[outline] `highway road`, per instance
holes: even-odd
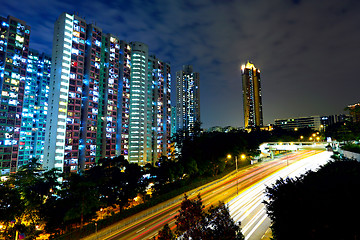
[[[302,174],[310,170],[315,170],[320,166],[324,164],[329,160],[332,153],[328,152],[322,152],[316,155],[311,156],[296,162],[283,169],[274,173],[253,185],[228,202],[230,213],[234,220],[241,222],[242,231],[246,240],[259,240],[270,226],[271,221],[267,216],[265,207],[263,201],[265,196],[264,193],[266,186],[270,186],[275,183],[277,179],[289,177],[293,178]]]
[[[241,226],[247,239],[259,239],[269,226],[270,222],[266,215],[264,207],[262,203],[264,189],[266,185],[271,185],[278,177],[285,177],[292,174],[299,174],[307,169],[318,166],[326,161],[325,160],[319,161],[317,159],[329,158],[329,153],[321,151],[311,151],[303,151],[295,152],[281,158],[267,162],[250,166],[250,167],[241,169],[236,173],[235,171],[223,178],[188,192],[187,195],[191,198],[195,197],[200,193],[206,209],[211,205],[216,205],[220,200],[229,204],[230,213],[236,221],[241,221]],[[179,196],[121,221],[90,236],[84,239],[134,239],[150,239],[158,233],[165,223],[168,223],[173,230],[174,228],[174,218],[178,213],[178,209],[184,196]],[[320,162],[314,165],[312,162]]]

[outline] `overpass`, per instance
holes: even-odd
[[[276,151],[290,151],[307,150],[311,149],[312,150],[326,150],[326,146],[330,144],[327,142],[265,142],[267,143],[262,143],[259,147],[260,150],[262,155],[269,156],[273,157],[273,152]]]

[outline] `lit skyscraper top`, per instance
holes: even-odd
[[[255,67],[255,65],[248,61],[247,64],[242,66],[241,71],[242,69],[242,77],[243,97],[244,119],[244,124],[246,129],[257,127],[263,127],[262,102],[261,85],[260,70]]]

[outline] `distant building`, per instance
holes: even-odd
[[[360,122],[360,103],[355,103],[357,104],[349,105],[348,107],[350,114],[351,115],[354,122]]]
[[[173,134],[176,134],[176,106],[171,106],[171,137],[175,135]]]
[[[279,127],[286,130],[294,130],[304,128],[308,128],[312,129],[316,131],[320,131],[321,129],[321,117],[319,116],[312,116],[308,117],[303,117],[284,119],[275,119],[275,127]]]
[[[256,127],[262,127],[263,125],[262,100],[261,85],[260,70],[255,67],[251,62],[247,62],[247,64],[242,66],[241,71],[242,69],[242,77],[243,99],[244,121],[244,125],[245,129],[250,129]]]
[[[330,126],[337,123],[345,122],[350,120],[350,116],[342,114],[338,115],[320,116],[318,116],[301,117],[284,119],[276,119],[275,122],[275,127],[279,127],[286,130],[292,130],[304,128],[309,128],[315,131],[322,131],[326,129],[326,127]]]
[[[190,65],[184,65],[182,70],[176,72],[176,118],[177,130],[182,130],[187,131],[192,136],[193,129],[196,122],[200,122],[200,82],[199,73],[193,71],[193,67]]]
[[[229,126],[222,127],[218,126],[214,126],[209,128],[205,131],[208,132],[221,132],[226,133],[234,131],[238,131],[243,130],[243,129],[235,127]]]
[[[348,115],[342,114],[338,115],[333,115],[325,116],[321,116],[321,125],[322,125],[326,128],[328,126],[330,126],[334,124],[339,123],[350,122],[352,119],[352,117]]]

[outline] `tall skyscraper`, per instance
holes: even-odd
[[[255,67],[251,62],[247,62],[247,64],[242,66],[241,71],[242,69],[242,79],[243,95],[243,99],[244,121],[245,129],[250,129],[256,127],[262,127],[263,125],[262,103],[261,84],[260,74],[260,70]]]
[[[191,135],[192,135],[195,122],[200,122],[200,82],[199,73],[193,71],[193,67],[190,65],[184,65],[182,70],[176,72],[176,118],[177,130],[183,130]]]

